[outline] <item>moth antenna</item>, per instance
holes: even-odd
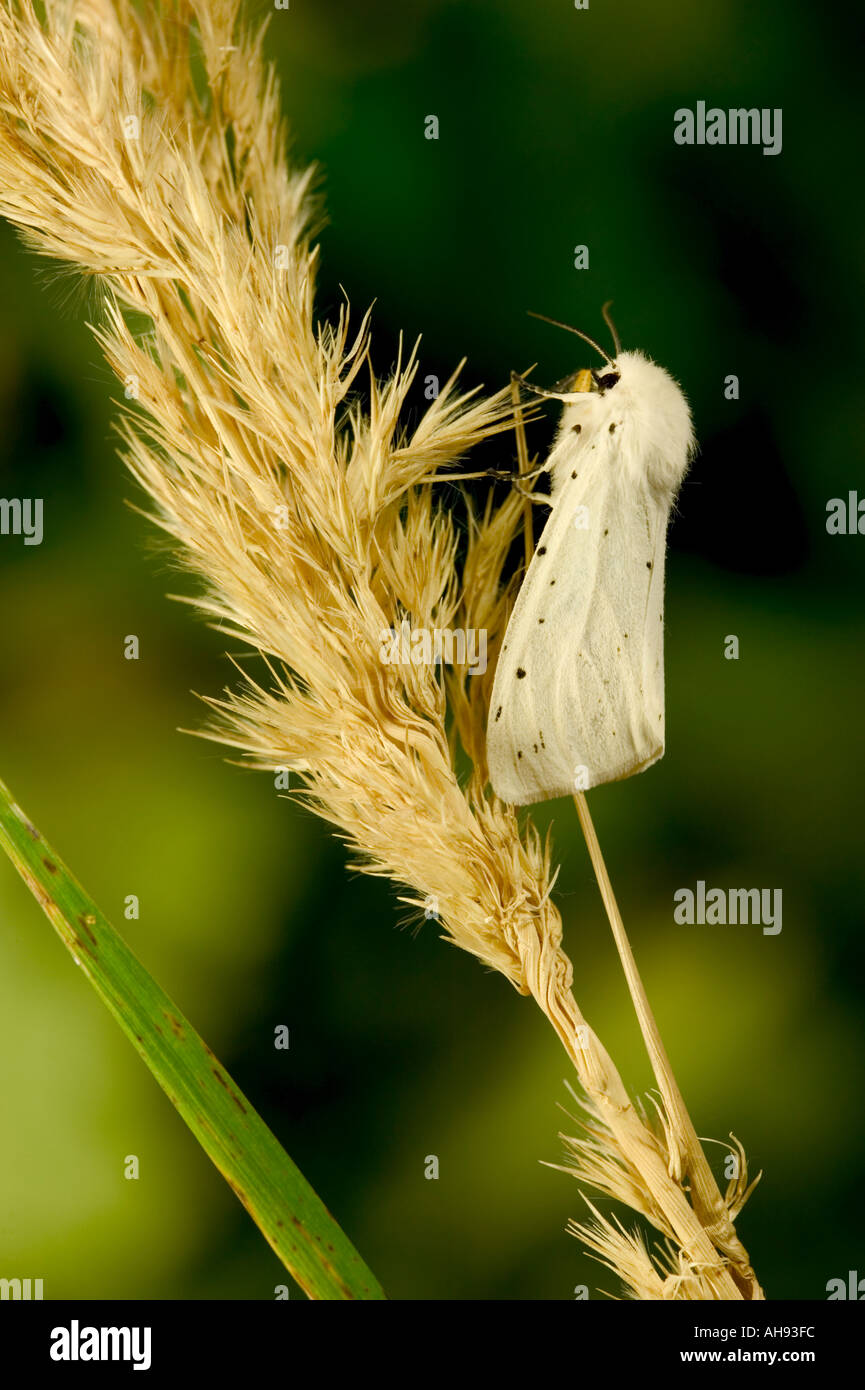
[[[609,300],[602,306],[602,314],[612,336],[616,352],[617,357],[622,351],[620,339],[610,313],[613,301]]]
[[[597,351],[610,367],[614,367],[614,363],[603,349],[589,336],[572,326],[532,311],[527,311],[530,316],[576,334]]]

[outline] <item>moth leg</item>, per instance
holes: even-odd
[[[561,400],[565,398],[563,394],[552,389],[547,389],[539,387],[526,381],[518,374],[512,372],[511,377],[512,383],[517,383],[533,394],[541,397]]]
[[[443,481],[467,481],[482,478],[509,481],[528,499],[549,504],[549,499],[543,495],[537,495],[522,485],[534,480],[549,469],[549,462],[545,462],[534,468],[530,468],[519,387],[528,384],[521,374],[511,371],[511,391],[514,413],[518,467],[517,471],[504,469],[488,469],[472,473],[452,474],[443,473],[437,476]],[[539,394],[553,394],[539,391]]]
[[[548,507],[552,505],[550,495],[543,493],[539,493],[528,487],[524,486],[524,479],[534,477],[545,470],[540,468],[531,473],[523,476],[509,475],[514,481],[514,486],[517,491],[526,498],[529,503],[547,505]]]
[[[563,391],[552,389],[547,389],[536,386],[528,381],[520,374],[512,372],[511,377],[512,383],[517,382],[528,391],[539,397],[553,399],[563,403],[570,403],[582,399],[586,391],[579,390]],[[582,374],[578,373],[567,378],[558,385],[563,385],[568,381],[575,383]]]
[[[500,480],[510,479],[521,491],[520,484],[535,479],[548,470],[548,465],[546,462],[528,471],[500,470],[491,470],[483,476],[490,476]]]
[[[546,463],[526,473],[520,473],[514,470],[498,469],[488,469],[477,472],[465,474],[438,473],[431,481],[453,482],[485,478],[504,481],[510,481],[523,492],[522,483],[534,479],[547,470],[548,465]],[[544,497],[538,496],[536,500],[549,500]],[[525,495],[531,495],[528,490]]]

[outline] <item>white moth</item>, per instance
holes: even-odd
[[[542,392],[564,402],[560,428],[545,467],[551,474],[551,511],[510,617],[495,674],[488,725],[487,750],[492,790],[505,802],[521,805],[566,795],[640,772],[663,756],[665,741],[663,646],[665,545],[670,510],[694,446],[690,412],[682,391],[668,373],[639,352],[622,352],[614,331],[615,360],[591,343],[608,363],[603,370],[577,373],[569,393]]]

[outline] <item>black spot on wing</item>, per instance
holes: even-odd
[[[497,710],[494,722],[498,721],[502,712],[502,706],[500,705]]]
[[[521,667],[517,669],[516,674],[517,678],[520,679],[524,678],[526,675],[526,670]]]

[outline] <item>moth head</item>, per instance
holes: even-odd
[[[584,368],[568,374],[550,389],[538,393],[564,401],[576,397],[591,394],[602,394],[618,383],[620,375],[617,365],[614,361],[611,365],[599,370]],[[530,383],[523,382],[528,390],[539,390]]]
[[[612,335],[616,357],[612,358],[596,341],[581,330],[529,310],[530,315],[575,334],[592,347],[604,360],[604,367],[599,369],[582,369],[571,375],[551,391],[539,392],[545,395],[554,396],[564,401],[571,397],[587,392],[597,392],[602,394],[616,386],[620,379],[620,375],[617,359],[621,352],[621,344],[614,324],[609,314],[610,300],[602,308],[603,317]]]
[[[591,389],[602,393],[612,389],[618,384],[621,374],[618,369],[615,360],[611,365],[599,370],[592,369],[590,373],[592,382]]]

